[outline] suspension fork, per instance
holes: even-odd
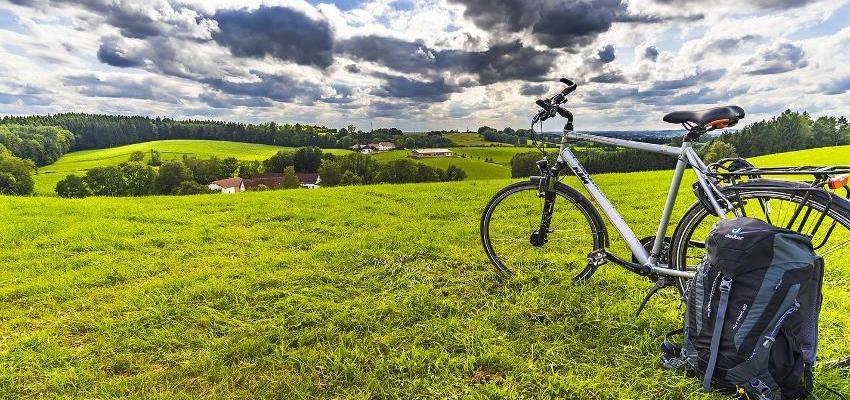
[[[538,163],[542,177],[538,191],[538,197],[543,198],[543,206],[539,228],[530,236],[530,243],[534,246],[541,247],[548,242],[548,235],[554,210],[557,194],[555,190],[558,175],[562,166],[557,163],[552,168],[547,170],[545,160]]]

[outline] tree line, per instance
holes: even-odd
[[[379,162],[369,156],[358,153],[352,153],[344,156],[338,156],[328,155],[323,161],[319,171],[323,185],[328,186],[378,184],[376,183],[406,183],[452,181],[460,181],[466,179],[466,173],[460,168],[450,164],[445,170],[429,166],[425,164],[408,159],[400,159],[387,162]]]
[[[737,131],[725,131],[716,139],[710,143],[708,148],[707,161],[712,162],[724,157],[749,157],[812,148],[850,144],[850,124],[845,117],[823,116],[814,119],[809,113],[788,110],[770,119],[752,123]]]
[[[487,126],[482,126],[477,131],[480,136],[486,141],[511,144],[517,146],[526,146],[532,134],[532,131],[524,129],[515,130],[509,127],[504,128],[500,131],[494,128]]]
[[[8,126],[45,127],[57,127],[71,132],[70,150],[105,148],[157,140],[180,139],[203,139],[255,143],[291,147],[347,148],[357,144],[365,144],[378,141],[388,141],[405,148],[422,147],[453,146],[452,142],[439,132],[407,135],[397,128],[383,128],[364,133],[353,125],[340,129],[298,124],[280,124],[273,122],[254,124],[205,120],[177,120],[168,118],[78,113],[65,113],[53,115],[21,116],[6,116],[0,119],[0,125]]]
[[[32,160],[37,167],[51,164],[72,148],[74,141],[74,135],[66,129],[50,126],[7,124],[2,124],[0,128],[0,144],[13,155],[20,158]]]

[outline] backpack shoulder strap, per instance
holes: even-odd
[[[711,384],[714,372],[719,351],[720,341],[721,337],[732,284],[732,280],[724,277],[721,282],[720,287],[721,296],[720,297],[710,347],[710,355],[703,381],[703,389],[708,392],[711,388]]]

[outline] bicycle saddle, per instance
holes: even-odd
[[[664,121],[670,123],[684,123],[689,122],[701,126],[705,126],[711,123],[721,121],[726,121],[726,126],[734,125],[739,120],[744,118],[745,112],[740,106],[726,106],[724,107],[718,107],[697,111],[676,111],[668,114],[663,117]]]

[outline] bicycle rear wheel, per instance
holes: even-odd
[[[523,274],[548,268],[571,269],[583,269],[587,264],[588,255],[592,252],[603,248],[607,237],[603,220],[591,203],[577,191],[559,182],[555,188],[555,203],[545,243],[535,239],[534,235],[540,229],[544,208],[544,198],[540,196],[538,182],[526,181],[510,185],[498,192],[487,205],[482,216],[480,229],[482,244],[489,259],[498,271],[505,274]]]
[[[734,209],[728,213],[727,217],[745,216],[762,220],[776,226],[792,229],[812,236],[815,252],[825,259],[826,271],[825,281],[834,288],[845,293],[850,292],[850,229],[850,202],[824,191],[810,192],[809,196],[800,189],[808,186],[785,181],[765,180],[753,180],[744,185],[725,188],[724,192],[734,204]],[[675,230],[671,244],[670,268],[692,272],[702,260],[706,252],[704,240],[719,218],[709,213],[698,201],[685,214]],[[687,278],[677,278],[678,287],[683,293],[687,285]]]

